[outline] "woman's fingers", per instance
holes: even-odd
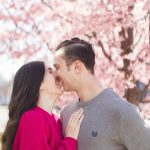
[[[83,109],[78,109],[80,110],[75,111],[71,116],[69,120],[69,123],[73,123],[75,126],[76,124],[80,118],[83,113]]]
[[[82,121],[84,116],[83,111],[83,109],[78,109],[80,110],[75,111],[71,116],[68,122],[68,124],[66,130],[66,136],[70,136],[76,139],[77,139],[79,133],[80,127]]]
[[[83,113],[77,122],[76,128],[77,127],[79,129],[81,124],[84,117],[84,114]]]
[[[75,125],[79,124],[82,118],[83,114],[83,110],[82,110],[78,112],[73,121],[73,122]]]

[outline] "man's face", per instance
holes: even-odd
[[[55,54],[54,59],[54,65],[56,70],[55,72],[56,76],[57,76],[62,80],[65,92],[66,91],[71,91],[76,90],[73,87],[73,81],[74,83],[73,76],[74,76],[73,69],[72,69],[70,64],[69,68],[66,64],[66,62],[63,56],[64,56],[64,52],[63,49],[62,50],[58,50]]]

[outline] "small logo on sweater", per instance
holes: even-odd
[[[96,132],[98,131],[92,131],[92,136],[95,137],[96,137],[98,133]]]

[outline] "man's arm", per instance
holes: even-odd
[[[121,113],[119,125],[119,130],[120,138],[122,142],[126,147],[129,150],[150,150],[150,127],[144,121],[141,117],[139,112],[138,108],[137,108],[131,104],[127,104],[123,109],[122,107],[123,111]]]

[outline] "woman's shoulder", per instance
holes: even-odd
[[[30,135],[31,136],[36,135],[40,135],[44,133],[45,135],[45,126],[46,127],[47,127],[47,121],[46,123],[44,119],[44,118],[41,113],[41,112],[36,109],[36,106],[35,108],[28,110],[22,114],[22,115],[19,122],[18,131],[18,135],[22,134],[22,135],[26,136],[27,134],[27,137],[29,133]],[[47,132],[48,130],[46,130]],[[49,129],[47,128],[46,129]]]
[[[41,111],[37,111],[39,110],[35,107],[33,108],[28,110],[22,114],[21,118],[21,122],[35,122],[33,123],[40,122],[42,119],[43,121],[41,113],[39,112]]]

